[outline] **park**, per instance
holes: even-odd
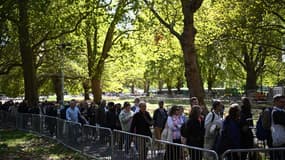
[[[242,106],[242,97],[248,97],[252,105],[252,111],[255,125],[263,108],[275,106],[273,97],[280,94],[285,96],[285,2],[273,0],[239,1],[233,0],[222,1],[210,0],[89,0],[84,1],[66,0],[59,1],[39,0],[7,0],[0,3],[0,89],[1,111],[1,126],[10,128],[16,129],[14,134],[18,135],[18,130],[40,134],[45,133],[46,118],[40,107],[43,103],[54,103],[58,108],[68,106],[71,99],[76,99],[78,103],[87,102],[89,106],[94,103],[99,106],[104,100],[122,104],[127,101],[133,104],[134,99],[138,97],[145,101],[152,116],[160,101],[164,101],[165,107],[169,110],[175,105],[184,107],[186,115],[190,115],[190,97],[196,97],[203,109],[204,116],[211,112],[213,103],[216,99],[223,102],[226,114],[234,102]],[[39,122],[32,125],[31,118],[23,115],[10,114],[9,107],[23,103],[35,111],[39,109]],[[119,131],[112,131],[109,138],[116,139],[116,135],[122,136],[126,134]],[[82,139],[91,141],[96,133],[82,135]],[[0,153],[7,148],[5,140],[0,149]],[[147,144],[152,147],[157,147],[151,139]],[[8,126],[2,124],[8,120],[14,122]],[[69,148],[74,145],[62,140],[63,144],[68,144]],[[1,105],[13,100],[13,105]],[[81,125],[80,132],[84,133],[83,128],[88,126]],[[109,140],[109,146],[115,147],[110,142],[120,143]],[[70,123],[58,121],[57,124],[66,123]],[[48,136],[49,140],[54,137]]]

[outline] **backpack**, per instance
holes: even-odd
[[[216,130],[216,124],[213,123],[215,118],[215,113],[212,111],[211,110],[212,115],[211,119],[210,124],[209,123],[206,127],[205,125],[205,137],[215,137],[217,133],[215,130]]]
[[[270,125],[271,127],[271,113],[273,109],[271,106],[270,108],[266,109],[263,110],[258,119],[256,126],[256,136],[258,140],[268,140],[270,138],[271,134]],[[267,114],[265,114],[265,112],[270,112]],[[265,116],[269,116],[270,117],[265,117]]]

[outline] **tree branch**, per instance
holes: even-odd
[[[285,22],[285,18],[284,18],[278,13],[274,11],[271,12],[276,16],[282,21],[283,21],[283,24]]]
[[[91,12],[86,12],[85,15],[80,18],[76,23],[74,27],[75,28],[73,28],[70,30],[63,31],[56,35],[49,37],[49,36],[51,32],[49,30],[42,39],[37,43],[32,46],[32,48],[33,50],[39,46],[44,42],[50,40],[56,39],[66,34],[72,33],[72,32],[76,31],[79,25],[90,13]]]
[[[12,69],[16,67],[22,67],[22,64],[17,63],[13,63],[11,64],[5,64],[4,66],[4,63],[2,67],[2,64],[0,70],[0,75],[5,75],[9,74]]]
[[[147,1],[148,0],[144,0],[144,1],[147,6],[158,20],[160,20],[158,21],[162,24],[167,28],[168,28],[171,33],[180,40],[181,39],[181,35],[176,31],[174,29],[174,24],[170,24],[165,21],[155,10]]]
[[[252,44],[253,43],[260,45],[265,46],[276,49],[281,51],[285,51],[285,49],[271,44],[269,44],[257,42],[248,41],[237,37],[230,37],[230,39],[237,40],[241,42],[248,43]]]

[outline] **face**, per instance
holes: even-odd
[[[285,108],[285,98],[281,98],[277,101],[277,105],[280,107]]]
[[[125,107],[125,110],[128,112],[132,111],[131,110],[131,106],[129,105]]]
[[[198,99],[194,99],[191,104],[193,105],[191,106],[195,105],[199,105],[199,103]]]
[[[219,104],[221,105],[218,105],[216,109],[218,113],[219,112],[222,112],[223,108],[223,104]]]
[[[146,110],[146,105],[147,104],[144,103],[140,104],[140,110],[141,112],[145,112]]]
[[[71,101],[70,103],[70,107],[73,108],[76,106],[76,102],[75,101]]]

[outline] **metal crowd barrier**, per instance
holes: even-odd
[[[137,160],[141,160],[152,159],[152,138],[148,136],[140,135],[128,132],[117,130],[113,130],[113,150],[112,159],[120,159]]]
[[[283,148],[263,148],[245,149],[231,149],[226,151],[222,154],[221,159],[232,160],[284,160],[285,158],[285,147]]]
[[[84,125],[83,126],[79,123],[70,122],[56,117],[23,113],[19,113],[16,115],[10,112],[0,111],[0,121],[2,126],[8,126],[15,127],[20,130],[27,131],[54,139],[66,146],[74,150],[96,159],[135,160],[181,160],[219,160],[219,158],[223,160],[285,160],[285,148],[269,148],[241,149],[237,149],[227,150],[224,154],[219,157],[215,151],[186,145],[182,144],[178,144],[160,140],[154,140],[150,137],[117,130],[111,130],[111,129],[98,126]]]
[[[112,151],[112,142],[113,142],[112,138],[113,138],[111,129],[98,126],[85,125],[83,126],[82,137],[83,153],[91,157],[99,159],[101,158],[104,159],[111,159]]]
[[[159,140],[155,140],[153,146],[153,159],[158,160],[200,160],[204,159],[211,160],[218,160],[218,156],[216,152],[215,151],[202,148],[195,147],[182,144],[172,143],[167,141]]]
[[[15,127],[16,125],[16,115],[10,112],[1,111],[0,114],[0,122],[7,127]],[[8,113],[10,114],[7,114]]]

